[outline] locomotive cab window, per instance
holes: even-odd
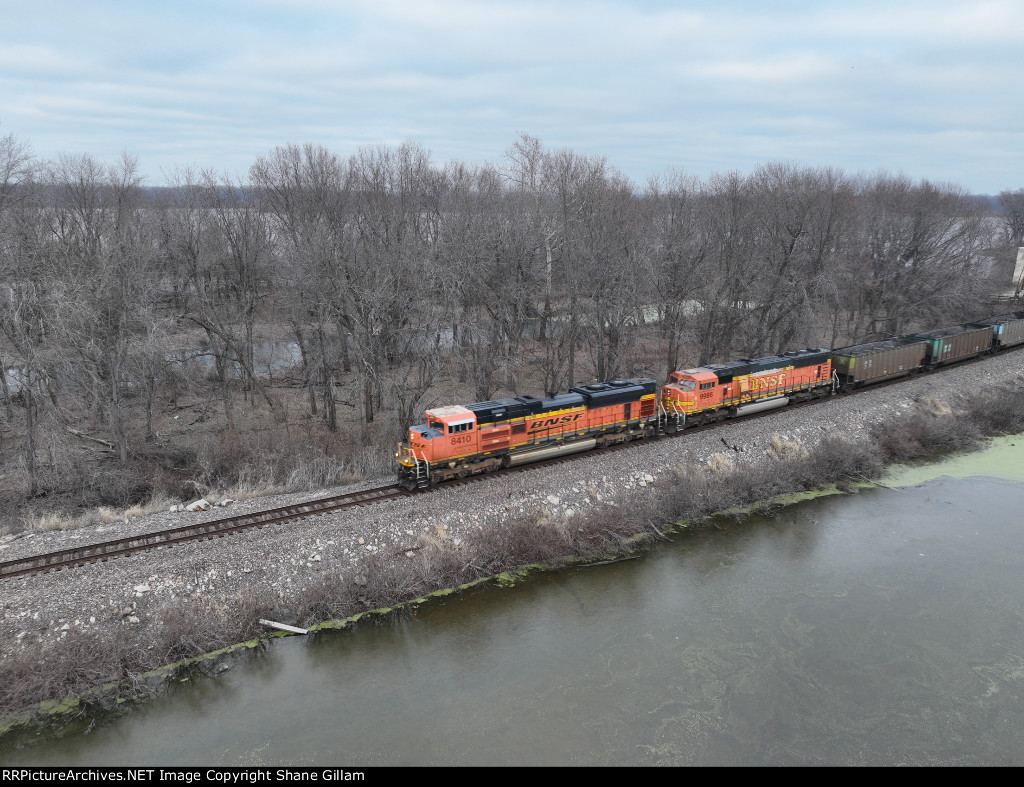
[[[465,423],[451,424],[449,426],[449,433],[452,434],[464,432],[469,431],[472,427],[472,422],[463,422]]]
[[[714,382],[707,382],[709,383],[704,383],[700,384],[700,390],[707,390],[712,388],[716,385],[715,384]]]
[[[691,391],[695,390],[696,385],[693,380],[681,380],[677,381],[679,386],[682,390]]]
[[[429,421],[428,426],[432,429],[434,429],[443,433],[445,431],[443,423],[438,421]]]

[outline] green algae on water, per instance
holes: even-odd
[[[915,486],[945,476],[964,478],[975,476],[995,477],[1024,484],[1024,434],[995,437],[984,448],[919,465],[893,465],[879,481],[886,486],[899,487]]]

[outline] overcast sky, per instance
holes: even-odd
[[[734,170],[746,173],[767,160],[838,167],[850,173],[884,170],[961,185],[978,194],[1024,187],[1024,2],[1020,0],[719,1],[429,0],[179,0],[163,3],[123,0],[0,0],[0,136],[16,135],[41,158],[84,153],[112,162],[123,150],[137,155],[148,184],[159,185],[174,166],[209,167],[244,175],[252,161],[280,144],[314,142],[347,156],[362,146],[418,141],[435,161],[497,162],[521,131],[540,138],[546,146],[602,156],[639,184],[673,166],[700,176]]]

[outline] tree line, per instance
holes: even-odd
[[[254,161],[245,181],[212,171],[177,169],[160,189],[146,188],[134,156],[103,164],[87,154],[38,161],[27,144],[11,136],[0,139],[0,366],[4,367],[1,416],[8,431],[3,464],[22,472],[29,497],[47,485],[38,462],[57,467],[67,434],[125,466],[140,447],[154,441],[160,409],[199,385],[218,402],[228,429],[245,429],[242,406],[258,407],[286,429],[295,405],[257,369],[256,349],[267,338],[295,343],[302,407],[328,434],[352,431],[363,445],[396,439],[430,404],[485,399],[515,391],[556,393],[581,382],[642,374],[660,377],[685,366],[823,344],[839,346],[985,315],[992,292],[1008,288],[1015,247],[1024,244],[1024,189],[1001,194],[996,212],[955,184],[938,184],[887,173],[851,176],[839,170],[769,162],[747,175],[731,172],[700,178],[672,169],[640,186],[622,175],[603,157],[546,148],[538,139],[522,134],[496,164],[437,163],[417,144],[366,147],[347,157],[315,144],[280,146]],[[211,358],[212,371],[197,382],[181,360],[183,351]]]

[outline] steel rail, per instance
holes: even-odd
[[[212,539],[249,529],[316,516],[347,508],[360,507],[413,494],[401,487],[392,485],[249,513],[96,543],[16,559],[0,563],[0,579],[29,575],[102,561],[112,558],[163,547],[170,547],[192,541]]]

